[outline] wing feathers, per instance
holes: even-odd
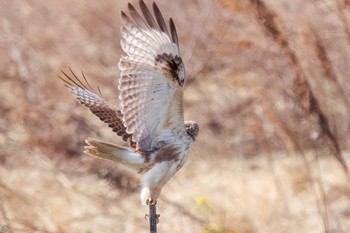
[[[121,46],[124,51],[131,54],[132,52],[136,56],[143,59],[148,60],[150,60],[154,58],[153,53],[151,53],[140,46],[137,42],[135,43],[129,43],[124,40],[121,40]]]
[[[128,8],[132,18],[133,18],[136,24],[137,25],[141,28],[145,29],[149,29],[150,28],[145,22],[138,12],[137,11],[133,6],[132,4],[128,3]]]
[[[139,17],[141,17],[133,7],[136,13],[134,13],[135,18],[132,19],[136,22],[134,22],[122,11],[121,13],[122,19],[124,23],[124,27],[121,28],[123,38],[128,41],[132,41],[133,39],[137,38],[155,49],[157,48],[154,39],[147,31],[150,30],[149,26],[147,25],[144,26],[145,23],[142,18],[140,20]],[[128,38],[129,35],[129,40]]]
[[[153,10],[155,14],[157,22],[161,30],[162,31],[168,35],[169,35],[168,29],[164,19],[158,7],[154,1],[152,5],[153,6]]]
[[[157,22],[156,21],[147,7],[145,3],[141,0],[140,3],[140,7],[145,20],[141,16],[133,6],[129,3],[129,9],[131,17],[133,21],[122,11],[122,18],[124,22],[125,26],[130,32],[133,36],[138,37],[143,37],[142,40],[146,40],[148,44],[151,44],[153,48],[159,49],[159,45],[167,45],[171,40],[166,25],[162,16],[157,6],[153,7]],[[170,47],[168,52],[176,52],[178,49],[171,46]]]
[[[150,27],[154,29],[159,30],[159,26],[158,25],[154,19],[152,15],[148,9],[146,5],[143,0],[140,0],[139,2],[141,10],[146,20],[146,21]]]
[[[178,84],[184,82],[184,68],[179,53],[177,36],[175,26],[172,20],[170,20],[170,33],[163,17],[157,5],[153,3],[153,8],[154,18],[144,2],[140,0],[139,4],[142,14],[138,13],[136,9],[130,4],[128,5],[130,18],[123,12],[121,14],[124,24],[121,29],[122,33],[121,46],[126,55],[121,58],[118,65],[121,71],[121,77],[119,80],[120,97],[122,106],[123,122],[126,127],[126,132],[133,135],[132,137],[133,141],[137,142],[137,148],[143,150],[152,150],[157,142],[159,134],[168,129],[163,128],[168,127],[171,131],[178,132],[184,130],[184,126],[182,108],[182,85]]]
[[[65,78],[58,76],[58,77],[65,82],[65,85],[79,102],[86,107],[88,107],[94,115],[100,118],[99,119],[108,124],[117,135],[121,136],[124,141],[129,142],[130,146],[134,147],[136,145],[132,140],[132,135],[126,132],[126,128],[122,122],[123,116],[120,110],[117,110],[115,106],[109,104],[101,97],[93,91],[85,76],[83,72],[81,73],[86,83],[84,83],[77,77],[73,71],[69,67],[72,77],[63,71],[62,72]]]
[[[171,34],[172,40],[172,42],[176,44],[179,49],[179,47],[178,38],[176,28],[172,18],[171,17],[169,21]]]

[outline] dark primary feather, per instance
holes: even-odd
[[[91,90],[92,89],[83,72],[82,71],[82,75],[87,85],[87,86],[77,77],[70,67],[69,68],[69,69],[72,74],[74,78],[74,79],[72,78],[68,75],[62,70],[61,71],[68,80],[67,80],[63,78],[58,75],[58,76],[61,80],[65,82],[66,85],[70,86],[74,86],[74,85],[83,89]]]
[[[121,17],[125,25],[126,24],[132,23],[134,26],[134,22],[133,24],[132,22],[128,16],[122,11],[121,12]]]
[[[65,77],[57,76],[66,83],[65,85],[79,102],[83,105],[89,108],[93,114],[97,116],[99,119],[108,124],[117,135],[121,136],[124,141],[129,142],[130,147],[135,147],[135,144],[132,140],[132,135],[126,132],[126,128],[122,122],[123,114],[114,106],[108,103],[101,97],[97,94],[93,90],[87,80],[83,72],[81,73],[86,83],[84,83],[77,77],[73,71],[69,68],[70,71],[73,77],[71,77],[63,71],[62,72]],[[102,96],[101,92],[99,91],[101,95]]]
[[[158,7],[154,1],[153,4],[153,10],[158,24],[161,30],[162,31],[168,35],[169,35],[168,29],[164,19]]]
[[[169,21],[170,27],[171,35],[173,43],[175,43],[179,49],[179,47],[178,38],[175,25],[172,18],[171,17]]]
[[[132,4],[128,3],[128,8],[131,16],[135,22],[138,26],[144,29],[148,29],[150,28],[145,22],[141,16],[133,6]],[[124,13],[123,11],[122,13]]]
[[[144,16],[146,21],[151,28],[155,29],[159,29],[159,28],[158,24],[157,24],[149,10],[143,0],[139,0],[141,1],[139,2],[141,10]]]

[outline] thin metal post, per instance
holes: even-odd
[[[157,224],[159,220],[159,215],[156,214],[156,204],[149,203],[148,206],[149,204],[149,219],[150,233],[157,233]]]

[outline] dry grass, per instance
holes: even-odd
[[[348,80],[350,61],[350,2],[341,0],[276,1],[270,0],[233,1],[229,0],[173,1],[157,0],[164,15],[174,17],[179,33],[182,53],[187,69],[188,79],[185,96],[186,118],[200,122],[201,132],[188,163],[163,190],[158,207],[160,215],[159,232],[245,233],[258,232],[350,232],[350,191],[348,166],[350,162],[349,134],[350,130],[350,84]],[[116,95],[116,82],[119,74],[116,64],[121,54],[119,44],[120,10],[127,8],[127,1],[31,1],[0,1],[0,149],[0,232],[146,232],[148,222],[143,219],[147,209],[139,204],[137,175],[130,174],[124,167],[82,155],[83,140],[89,136],[120,142],[111,131],[88,111],[74,102],[57,77],[61,69],[66,70],[68,65],[76,71],[83,70],[93,85],[99,85],[105,96],[113,101]]]

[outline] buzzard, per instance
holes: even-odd
[[[122,38],[120,42],[122,49],[126,54],[122,56],[118,64],[121,74],[118,87],[120,94],[121,107],[119,108],[107,102],[100,93],[93,90],[82,73],[84,80],[80,79],[70,70],[71,76],[62,71],[64,77],[59,77],[64,80],[66,86],[78,101],[83,105],[87,107],[98,117],[116,132],[125,141],[129,143],[128,147],[108,143],[90,138],[86,139],[85,153],[97,157],[119,162],[143,174],[141,181],[141,193],[140,197],[143,204],[155,204],[162,188],[183,165],[189,156],[191,146],[197,137],[199,130],[198,124],[193,121],[184,121],[183,104],[183,92],[185,81],[185,68],[179,53],[179,43],[174,21],[170,18],[168,27],[157,5],[153,3],[153,15],[142,0],[139,3],[143,17],[130,3],[128,4],[129,16],[122,11],[121,16],[124,24],[121,29]]]

